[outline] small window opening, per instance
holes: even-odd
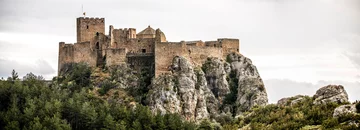
[[[214,47],[216,47],[216,44],[214,44]]]
[[[140,40],[137,41],[140,42]]]
[[[142,53],[146,53],[146,49],[142,49]]]
[[[96,32],[96,36],[99,36],[99,32]]]
[[[189,54],[191,54],[191,50],[188,50]]]
[[[87,24],[86,29],[89,29],[89,26]]]
[[[99,42],[97,42],[96,45],[96,49],[99,49]]]
[[[237,49],[237,52],[239,52],[239,49]]]

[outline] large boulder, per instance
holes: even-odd
[[[329,86],[325,86],[317,90],[315,95],[313,96],[314,100],[313,104],[324,104],[332,102],[337,103],[343,103],[348,102],[348,95],[345,90],[343,86],[341,85],[327,85]]]
[[[338,117],[343,115],[352,114],[356,114],[357,110],[355,106],[355,104],[351,104],[349,105],[342,105],[336,108],[335,109],[333,115],[333,117]]]

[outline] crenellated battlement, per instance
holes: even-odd
[[[105,18],[91,17],[81,17],[77,18],[77,19],[84,22],[92,22],[101,23],[105,23]]]

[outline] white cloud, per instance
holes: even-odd
[[[359,50],[353,50],[360,45],[356,37],[360,36],[360,0],[341,1],[337,0],[251,0],[184,0],[180,1],[158,0],[151,1],[143,0],[118,1],[104,0],[100,1],[84,0],[75,1],[71,0],[0,0],[0,58],[9,59],[18,63],[35,63],[39,58],[48,62],[52,68],[57,68],[58,42],[63,41],[72,43],[76,41],[76,25],[75,18],[82,16],[81,5],[84,5],[84,9],[90,17],[106,17],[106,31],[109,24],[117,28],[135,27],[139,31],[149,25],[163,30],[169,41],[192,40],[214,40],[220,37],[240,38],[240,52],[253,60],[264,80],[271,79],[288,79],[299,82],[310,82],[314,84],[321,80],[341,80],[349,82],[359,81],[355,77],[360,71],[354,67],[359,65]]]
[[[6,79],[6,77],[10,76],[13,69],[19,74],[20,78],[21,78],[28,73],[32,72],[33,73],[37,75],[41,75],[46,79],[50,79],[54,76],[55,70],[47,61],[39,59],[34,63],[19,62],[11,60],[1,59],[0,60],[0,77],[4,77],[2,78]]]

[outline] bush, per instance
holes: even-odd
[[[68,64],[64,65],[63,69],[59,72],[60,74],[58,78],[54,78],[58,81],[57,82],[64,85],[63,87],[67,87],[70,88],[71,91],[78,91],[83,87],[89,87],[90,83],[91,68],[85,63],[71,63],[73,64]]]
[[[107,80],[103,81],[100,85],[99,84],[100,88],[98,91],[101,96],[105,95],[109,90],[116,87],[116,85]]]
[[[326,128],[332,128],[338,125],[339,125],[338,120],[335,118],[330,118],[328,119],[324,121],[323,120],[322,126]]]
[[[357,102],[356,105],[357,113],[360,113],[360,102]]]

